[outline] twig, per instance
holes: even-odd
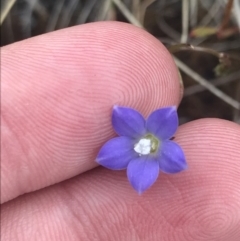
[[[77,0],[68,0],[67,6],[63,8],[62,15],[61,13],[61,18],[59,22],[59,29],[61,29],[69,26],[69,24],[72,18],[74,12],[77,6],[79,1]]]
[[[240,28],[240,4],[239,0],[234,0],[233,6],[234,14],[239,30]]]
[[[224,52],[219,52],[213,49],[209,48],[202,47],[198,46],[194,46],[190,44],[174,44],[176,45],[169,46],[168,49],[171,53],[174,53],[185,50],[188,50],[200,52],[211,54],[219,59],[219,60],[230,59],[238,61],[240,61],[240,57],[236,55],[223,53]]]
[[[201,85],[203,86],[215,95],[233,107],[238,110],[240,110],[240,103],[224,93],[220,90],[218,89],[197,73],[194,71],[181,61],[175,57],[174,58],[175,62],[178,67],[185,73],[192,78]]]
[[[22,35],[25,37],[23,38],[27,38],[31,37],[32,33],[32,18],[33,10],[34,10],[36,5],[38,1],[39,0],[26,0],[24,1],[28,4],[27,5],[24,10],[19,16],[20,24],[21,22],[20,26],[22,26]]]
[[[158,26],[164,33],[175,41],[178,42],[180,41],[181,36],[178,32],[168,25],[164,18],[163,14],[160,13],[159,15],[159,19],[156,20],[156,22]],[[164,8],[166,4],[166,0],[161,0],[159,6],[160,4],[160,6],[163,10],[164,12]]]
[[[200,2],[202,6],[202,7],[206,9],[207,13],[203,18],[198,25],[201,26],[205,26],[209,24],[213,19],[215,23],[216,24],[220,21],[215,19],[220,15],[217,13],[221,12],[219,11],[222,6],[223,2],[221,1],[216,0],[209,9],[206,7],[203,1],[200,1]],[[213,1],[209,2],[211,1],[206,1],[206,3],[210,3]]]
[[[142,24],[138,21],[128,9],[125,5],[121,0],[112,0],[112,1],[119,9],[128,21],[134,25],[139,27],[143,28]]]
[[[143,0],[141,3],[140,10],[140,14],[139,18],[141,23],[145,22],[144,21],[144,17],[146,13],[146,9],[154,2],[156,1],[154,0]]]
[[[223,85],[227,83],[229,83],[236,80],[240,78],[240,71],[236,71],[238,72],[235,72],[226,76],[220,77],[213,80],[209,80],[210,83],[215,86],[219,86]],[[185,89],[184,93],[184,97],[186,97],[203,91],[207,89],[204,86],[200,85],[193,85],[195,86],[191,86]]]
[[[3,22],[13,6],[15,4],[16,0],[8,0],[8,1],[5,6],[1,6],[2,7],[1,12],[0,24],[2,25]],[[0,4],[2,5],[2,3]]]
[[[97,19],[97,21],[109,20],[110,19],[106,19],[106,17],[111,8],[112,3],[111,0],[105,0],[103,4],[102,8],[98,15],[96,19]]]
[[[86,1],[86,2],[82,10],[79,15],[78,19],[77,20],[77,24],[82,24],[86,22],[93,8],[97,1],[97,0],[91,0]]]
[[[141,21],[140,16],[140,0],[133,0],[132,3],[132,12],[135,17],[135,18],[139,20],[139,23]]]
[[[58,20],[64,4],[64,0],[62,0],[58,1],[56,5],[57,5],[55,9],[56,10],[52,12],[54,13],[50,15],[50,18],[47,24],[46,31],[46,32],[50,32],[54,30],[55,30],[57,23]]]
[[[220,26],[218,31],[220,32],[220,31],[224,30],[227,26],[229,22],[231,14],[231,12],[233,4],[233,0],[228,0],[227,4],[225,8],[223,19]]]
[[[179,41],[181,37],[181,35],[175,30],[168,25],[165,20],[163,16],[160,16],[160,19],[156,21],[157,24],[160,29],[168,36],[174,40],[174,41],[179,42]]]
[[[198,9],[198,1],[196,0],[191,0],[189,4],[190,4],[190,24],[192,28],[196,26],[197,22],[197,17],[198,17],[197,13]]]
[[[216,15],[218,13],[221,6],[221,2],[219,1],[215,1],[212,5],[210,9],[207,12],[207,13],[198,24],[198,26],[205,26],[209,24],[209,23]],[[204,41],[208,39],[208,37],[201,37],[203,38],[199,38],[191,39],[191,45],[192,43],[195,47],[196,46],[203,43]],[[202,1],[198,1],[201,3],[202,3]]]
[[[1,30],[5,33],[4,36],[3,40],[4,39],[6,38],[7,42],[10,44],[15,42],[15,38],[13,30],[12,21],[12,15],[10,14],[6,17],[5,21],[4,25],[3,25]]]
[[[188,38],[188,34],[189,20],[189,0],[182,0],[182,33],[180,42],[182,43],[186,43]]]
[[[48,12],[45,5],[40,1],[37,1],[33,7],[34,7],[34,12],[35,10],[37,14],[43,19],[40,20],[43,20],[44,18],[44,22],[46,18],[47,20],[48,14]]]
[[[231,41],[228,40],[224,42],[220,42],[212,43],[209,45],[204,45],[208,48],[211,48],[217,51],[225,51],[229,50],[236,49],[240,48],[240,44],[239,40],[235,40]]]
[[[240,124],[240,110],[235,110],[233,114],[233,121],[239,124]],[[236,91],[236,97],[239,102],[240,100],[240,83],[239,81]]]

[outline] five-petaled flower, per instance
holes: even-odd
[[[171,140],[178,127],[178,116],[175,106],[158,109],[151,113],[149,117],[145,120],[143,116],[137,111],[131,108],[116,106],[114,106],[112,116],[112,124],[114,129],[119,136],[108,141],[100,150],[96,159],[97,163],[107,168],[114,170],[118,170],[127,169],[127,175],[130,182],[134,189],[140,194],[150,187],[157,179],[160,171],[167,173],[177,173],[187,168],[186,160],[182,149],[178,144]]]

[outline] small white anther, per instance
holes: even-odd
[[[140,139],[140,140],[136,145],[135,143],[134,150],[140,155],[146,155],[150,153],[151,151],[151,140],[149,139]]]

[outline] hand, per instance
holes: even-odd
[[[155,241],[237,241],[240,237],[240,177],[240,127],[236,124],[227,121],[215,119],[202,119],[180,126],[175,140],[181,145],[185,152],[189,166],[188,170],[175,175],[166,175],[161,173],[156,183],[140,197],[128,183],[125,171],[113,171],[100,167],[96,168],[95,158],[102,145],[114,135],[110,120],[112,105],[117,104],[138,109],[146,116],[152,111],[163,106],[178,105],[182,95],[177,68],[167,50],[153,37],[142,30],[127,24],[112,22],[87,24],[36,37],[4,47],[1,54],[2,96],[2,161],[1,166],[2,240],[67,241],[78,240]]]

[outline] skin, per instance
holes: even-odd
[[[127,182],[126,171],[113,171],[97,166],[94,160],[101,146],[115,135],[111,125],[111,111],[114,104],[135,108],[146,116],[159,107],[178,105],[181,99],[182,91],[177,69],[170,55],[161,43],[145,31],[127,24],[110,22],[88,24],[62,30],[33,38],[1,48],[1,90],[2,94],[1,125],[2,150],[1,155],[1,232],[2,240],[26,241],[33,240],[70,241],[74,240],[175,241],[237,241],[240,237],[240,193],[239,189],[240,163],[240,129],[239,125],[228,121],[216,119],[203,119],[191,122],[179,127],[175,140],[183,147],[189,166],[188,170],[174,175],[168,175],[161,173],[156,183],[140,197]]]

